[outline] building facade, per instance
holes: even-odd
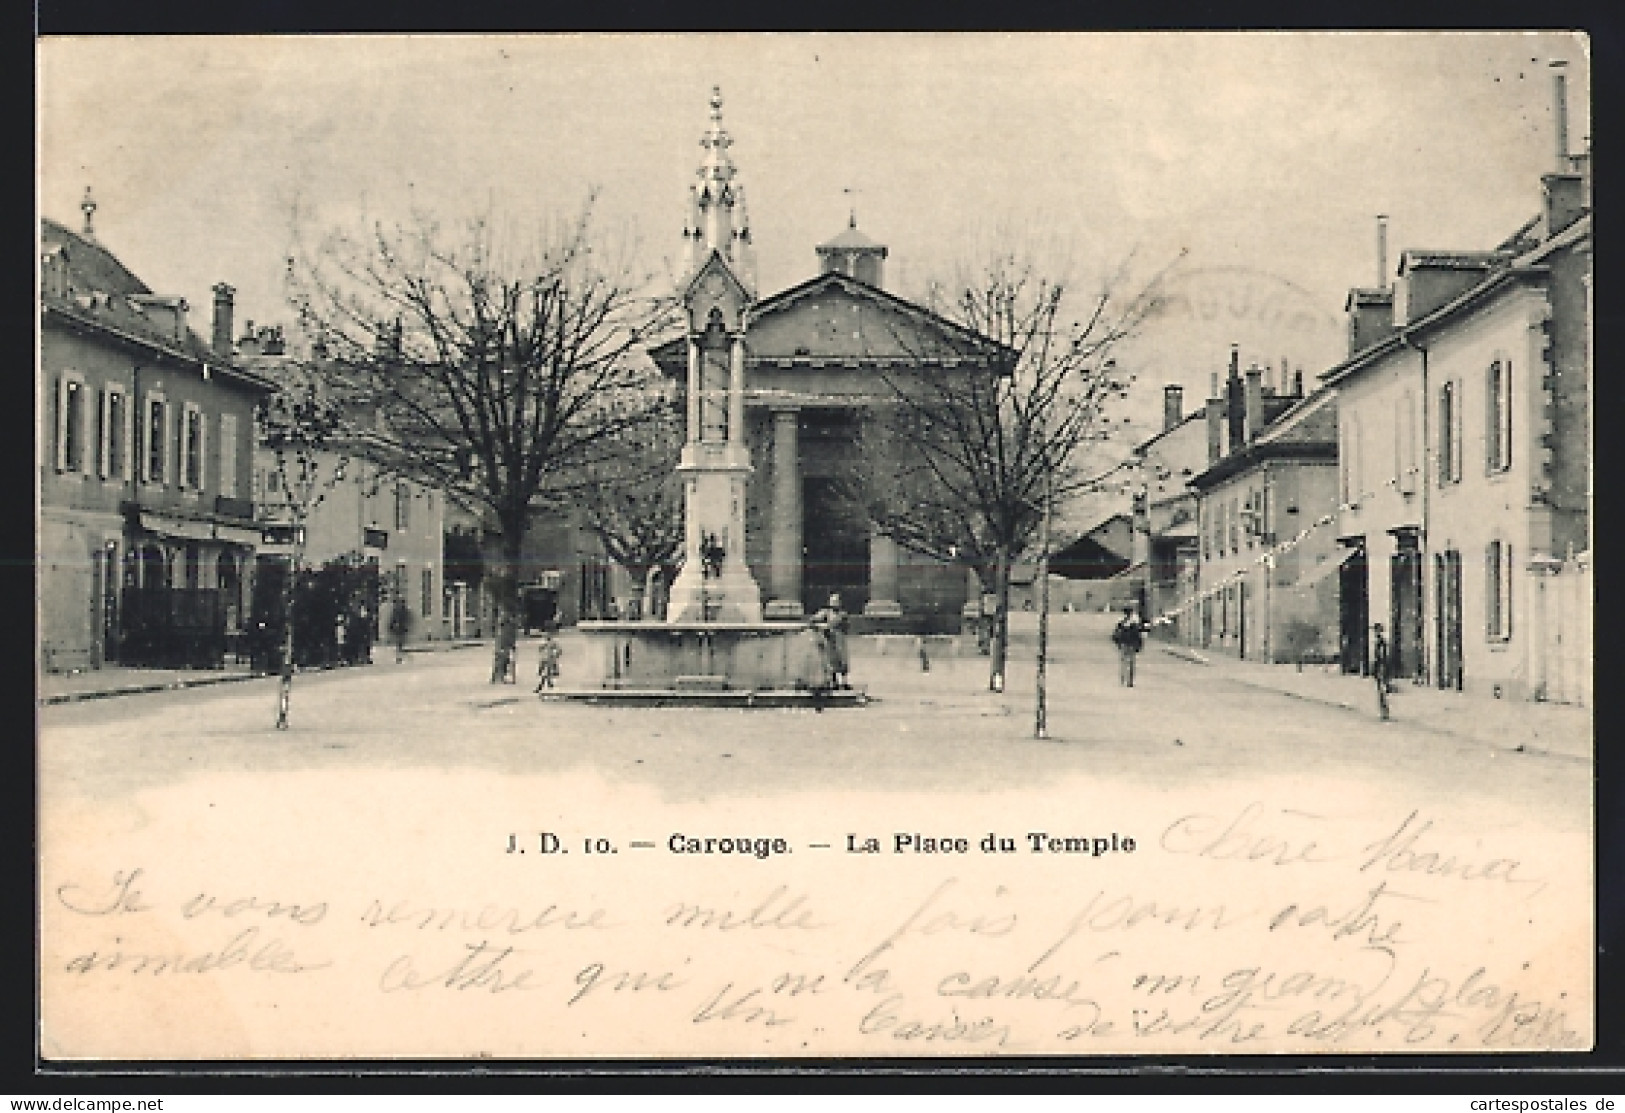
[[[720,114],[720,97],[716,96],[685,238],[690,276],[683,289],[690,316],[688,334],[651,352],[666,373],[685,385],[690,446],[684,449],[691,489],[688,528],[714,534],[723,554],[720,579],[733,594],[758,592],[754,613],[787,619],[816,611],[833,592],[867,629],[957,630],[970,592],[964,568],[910,552],[853,510],[840,489],[869,413],[894,402],[897,385],[914,375],[986,372],[992,365],[987,341],[883,289],[887,248],[858,231],[856,222],[816,249],[817,275],[787,290],[761,298],[756,291],[749,226]],[[694,592],[681,575],[673,590],[673,608]],[[727,489],[710,474],[729,474]],[[691,556],[684,569],[698,571]]]
[[[351,431],[313,458],[321,495],[306,515],[300,558],[306,568],[318,568],[343,559],[366,566],[376,577],[376,599],[367,603],[372,641],[382,640],[397,603],[405,609],[409,642],[435,641],[450,636],[450,602],[445,598],[444,545],[446,510],[444,493],[419,481],[394,474],[376,462],[382,435],[369,432],[365,415],[360,415]],[[257,566],[287,565],[295,555],[295,513],[271,448],[256,443],[253,472],[253,491],[263,527]],[[299,363],[279,327],[254,327],[250,321],[236,344],[239,362],[284,388],[297,380]]]
[[[1362,314],[1358,349],[1322,378],[1339,393],[1340,537],[1348,552],[1343,579],[1344,668],[1364,669],[1370,623],[1388,626],[1396,675],[1439,686],[1513,698],[1586,699],[1589,673],[1589,604],[1558,607],[1557,599],[1589,595],[1560,590],[1559,578],[1589,575],[1591,464],[1591,233],[1589,161],[1564,156],[1561,172],[1544,177],[1542,212],[1491,252],[1402,252],[1392,290],[1356,291],[1350,298],[1350,314]]]
[[[273,384],[238,364],[230,353],[232,290],[217,286],[212,344],[190,329],[185,299],[157,296],[95,238],[88,192],[84,229],[77,233],[50,219],[41,222],[38,396],[40,400],[38,590],[41,666],[48,670],[96,668],[106,664],[210,666],[219,664],[246,620],[249,580],[259,535],[252,498],[254,411]]]
[[[1239,444],[1190,481],[1199,502],[1199,631],[1201,644],[1261,662],[1320,660],[1330,655],[1336,644],[1339,553],[1333,521],[1336,504],[1337,406],[1332,392],[1326,390],[1298,399],[1267,426]]]

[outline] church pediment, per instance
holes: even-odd
[[[922,307],[840,274],[828,273],[759,302],[752,313],[746,340],[752,362],[792,362],[985,364],[1000,359],[1001,347]]]

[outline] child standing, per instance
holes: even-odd
[[[552,687],[560,672],[559,664],[562,653],[559,646],[550,633],[544,633],[538,648],[538,683],[536,689],[537,694]]]

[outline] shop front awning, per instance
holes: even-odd
[[[142,529],[161,536],[185,540],[218,541],[251,547],[257,546],[261,540],[260,529],[203,519],[196,519],[142,509],[139,514],[139,522]]]

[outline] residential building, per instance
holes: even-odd
[[[185,299],[157,295],[96,238],[92,221],[96,206],[87,192],[81,232],[46,218],[40,223],[39,458],[38,598],[41,664],[47,670],[95,668],[111,662],[134,665],[218,665],[245,621],[252,559],[260,538],[251,491],[255,407],[274,385],[236,361],[230,351],[232,288],[216,286],[212,344],[191,329]]]
[[[1351,353],[1321,378],[1338,392],[1340,459],[1339,537],[1346,548],[1342,625],[1345,670],[1364,670],[1371,622],[1387,626],[1395,674],[1421,682],[1512,698],[1587,699],[1590,673],[1591,307],[1591,201],[1589,159],[1559,151],[1558,172],[1544,176],[1541,212],[1490,252],[1402,252],[1393,288],[1351,292]],[[1586,580],[1581,591],[1567,589],[1575,577]]]
[[[367,604],[374,642],[387,636],[387,624],[397,601],[406,607],[409,642],[435,641],[449,636],[443,557],[446,510],[446,496],[433,486],[397,474],[380,464],[387,435],[363,414],[353,414],[350,430],[313,458],[321,497],[309,511],[304,526],[302,557],[305,567],[316,568],[345,557],[376,570],[378,599]],[[255,447],[253,477],[254,497],[260,509],[264,533],[258,559],[261,567],[289,562],[294,553],[295,515],[272,449],[260,444]],[[237,343],[238,360],[282,388],[297,383],[302,360],[291,350],[282,328],[248,324]]]
[[[1277,417],[1235,446],[1190,482],[1199,504],[1200,643],[1248,659],[1266,662],[1324,659],[1335,651],[1337,632],[1337,572],[1340,566],[1335,527],[1337,472],[1337,407],[1333,392],[1323,389],[1309,396],[1278,399],[1290,403]],[[1256,372],[1248,372],[1247,393],[1257,398]]]

